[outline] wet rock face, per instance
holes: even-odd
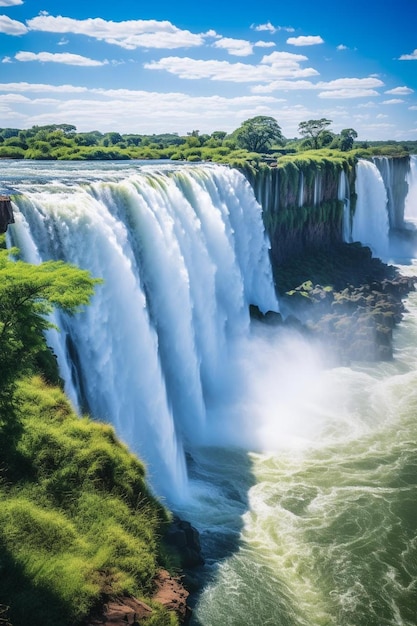
[[[200,566],[204,564],[204,560],[201,551],[199,532],[190,523],[175,516],[165,535],[164,540],[177,554],[180,560],[181,567],[186,569]]]
[[[346,364],[356,361],[384,361],[393,359],[393,328],[401,321],[404,311],[403,298],[415,288],[416,279],[399,275],[398,276],[380,281],[373,280],[358,287],[349,285],[339,292],[307,282],[292,291],[290,299],[298,303],[295,308],[303,322],[303,328],[325,346],[327,351],[336,362]]]
[[[14,219],[12,207],[10,198],[8,196],[0,195],[0,233],[6,233],[8,225],[14,223]]]

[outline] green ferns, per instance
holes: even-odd
[[[38,377],[21,380],[15,390],[11,412],[0,431],[2,458],[0,472],[0,601],[10,607],[8,617],[13,625],[50,626],[73,626],[81,621],[104,593],[108,595],[133,594],[148,601],[152,591],[152,580],[163,560],[160,553],[159,538],[169,515],[148,491],[143,464],[118,441],[112,428],[75,415],[60,389],[48,386]],[[176,620],[159,606],[152,618],[158,624],[174,624]]]

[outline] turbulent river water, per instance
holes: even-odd
[[[277,308],[258,205],[242,175],[220,167],[171,168],[133,164],[17,164],[5,162],[2,175],[3,190],[12,194],[17,225],[9,227],[9,242],[18,245],[28,261],[62,257],[104,277],[106,284],[81,320],[58,319],[63,332],[52,338],[74,405],[86,405],[96,418],[112,420],[121,436],[147,460],[155,490],[181,515],[200,529],[205,561],[205,586],[195,601],[192,624],[204,626],[417,626],[417,294],[412,292],[406,302],[407,312],[395,332],[393,362],[328,368],[323,354],[296,333],[250,323],[246,307],[254,302],[264,310]],[[417,196],[412,178],[406,208],[410,221],[417,215]],[[403,272],[417,276],[416,261],[396,255]],[[367,220],[362,207],[356,236],[366,236]]]

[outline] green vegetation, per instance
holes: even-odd
[[[159,539],[169,515],[150,493],[146,485],[144,465],[117,440],[113,428],[75,415],[61,388],[46,383],[44,378],[58,379],[55,360],[46,347],[42,331],[50,326],[46,316],[55,305],[73,315],[89,302],[96,282],[87,272],[60,262],[47,262],[37,266],[10,259],[10,251],[0,249],[0,361],[2,365],[0,394],[0,623],[8,621],[15,626],[77,626],[103,598],[132,593],[154,608],[148,625],[169,626],[177,625],[177,618],[151,600],[153,579],[159,568],[167,563]]]
[[[149,602],[152,591],[152,580],[162,561],[158,540],[168,514],[150,494],[145,483],[143,464],[118,442],[112,428],[75,415],[60,388],[46,386],[40,377],[21,379],[15,388],[12,405],[5,416],[2,407],[0,437],[2,455],[0,491],[0,592],[1,601],[9,606],[8,617],[13,626],[62,626],[79,624],[102,597],[132,594]],[[160,608],[155,608],[155,623],[161,626],[177,623]]]
[[[235,131],[234,135],[239,146],[251,152],[263,153],[268,151],[274,145],[282,143],[284,139],[280,127],[274,118],[266,116],[257,116],[247,120]]]
[[[359,148],[358,156],[365,158],[378,154],[402,155],[417,151],[417,142],[357,142],[357,132],[351,128],[344,129],[338,134],[331,131],[329,127],[332,122],[325,118],[300,122],[299,127],[301,138],[285,139],[278,123],[273,117],[257,116],[247,120],[231,134],[218,130],[210,134],[202,134],[196,129],[183,136],[173,133],[147,135],[133,134],[122,134],[115,132],[102,133],[96,130],[79,133],[72,124],[56,124],[34,127],[25,130],[13,128],[0,128],[0,158],[55,160],[96,160],[167,159],[193,162],[211,161],[239,166],[249,163],[256,165],[260,162],[273,164],[284,155],[323,148],[329,148],[345,152]]]
[[[37,265],[11,260],[10,255],[18,255],[18,249],[7,250],[3,248],[0,252],[0,361],[2,365],[2,375],[0,381],[0,403],[7,400],[16,381],[21,375],[31,371],[35,363],[46,360],[48,355],[42,332],[52,326],[46,316],[57,306],[72,314],[88,303],[93,293],[94,285],[99,281],[91,278],[88,272],[59,261],[50,261]],[[3,235],[0,245],[5,240]]]

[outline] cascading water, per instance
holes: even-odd
[[[147,461],[152,483],[158,492],[176,501],[185,495],[186,483],[183,442],[196,442],[207,436],[206,412],[214,411],[226,384],[233,343],[249,333],[249,303],[257,304],[263,312],[277,308],[260,208],[246,179],[236,170],[214,166],[195,168],[117,172],[103,172],[102,180],[81,184],[75,179],[67,180],[69,173],[62,167],[43,181],[44,172],[32,182],[15,183],[15,207],[18,218],[12,237],[28,260],[59,258],[90,270],[93,275],[104,279],[91,304],[82,316],[63,318],[61,323],[70,349],[72,365],[76,364],[82,385],[80,393],[93,416],[113,423],[121,437]],[[36,259],[30,252],[37,248]]]
[[[355,185],[357,197],[357,202],[353,218],[351,236],[353,241],[358,241],[370,247],[374,255],[384,260],[388,260],[389,252],[389,223],[387,209],[387,192],[382,177],[374,163],[361,159],[357,164]]]
[[[343,204],[343,226],[342,233],[343,241],[350,243],[351,239],[352,219],[350,209],[350,195],[349,182],[346,173],[342,170],[340,174],[339,180],[338,191],[338,198]]]
[[[417,227],[417,155],[412,155],[410,158],[410,168],[407,180],[409,191],[407,195],[405,203],[404,216],[405,220],[409,221]]]
[[[407,302],[407,314],[395,333],[395,350],[393,362],[336,368],[323,367],[321,353],[293,330],[248,322],[247,305],[253,301],[264,310],[274,308],[275,303],[259,208],[247,183],[238,173],[221,167],[190,167],[161,172],[126,164],[3,164],[3,179],[19,208],[17,224],[8,228],[18,246],[45,259],[61,255],[106,279],[80,320],[61,320],[77,353],[85,395],[101,419],[115,410],[115,422],[124,439],[146,453],[154,486],[162,493],[185,489],[183,446],[190,452],[188,467],[189,499],[175,503],[176,511],[200,529],[208,579],[196,605],[192,622],[197,626],[383,626],[416,626],[417,609],[416,476],[417,404],[417,295],[412,293]],[[382,192],[375,165],[358,164],[358,220],[353,223],[354,239],[387,248],[386,194]],[[145,432],[135,432],[138,416],[150,421]],[[416,263],[403,269],[417,276]]]

